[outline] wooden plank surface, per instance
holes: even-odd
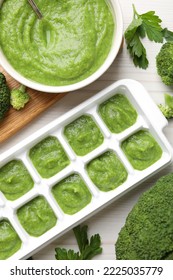
[[[41,92],[28,88],[27,91],[29,94],[31,98],[30,100],[22,110],[17,111],[15,110],[11,107],[9,111],[3,121],[0,121],[0,143],[4,142],[6,140],[12,136],[29,123],[40,114],[50,107],[52,105],[63,97],[67,93],[57,93],[59,94],[51,93],[45,93]],[[18,87],[20,84],[4,71],[2,67],[0,65],[0,72],[2,72],[6,76],[8,87],[13,88]]]

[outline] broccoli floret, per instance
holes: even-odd
[[[173,42],[168,42],[164,44],[163,44],[157,56],[156,57],[156,61],[157,71],[161,78],[164,84],[168,85],[173,85]]]
[[[29,101],[30,97],[28,93],[26,92],[25,91],[26,87],[23,85],[22,85],[17,89],[13,89],[11,92],[11,97],[10,102],[14,109],[19,110],[23,108],[24,108],[25,104]]]
[[[173,173],[164,176],[159,179],[152,188],[142,194],[138,201],[129,214],[127,218],[124,227],[120,230],[119,236],[115,245],[117,259],[122,260],[160,260],[169,259],[173,260]]]
[[[0,75],[0,120],[3,119],[7,111],[9,110],[10,106],[10,91],[6,83],[6,79],[4,75],[1,72]]]
[[[173,109],[171,108],[167,105],[159,104],[158,106],[161,111],[165,117],[166,118],[168,119],[173,118]]]
[[[160,104],[158,106],[159,108],[163,114],[167,119],[173,118],[173,96],[172,96],[168,94],[164,94],[165,104],[166,105]]]

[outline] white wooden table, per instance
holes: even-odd
[[[43,114],[28,126],[2,145],[0,148],[0,153],[6,150],[36,131],[43,126],[82,102],[112,83],[120,79],[129,78],[135,79],[142,83],[148,91],[156,104],[163,102],[165,92],[173,94],[173,89],[166,86],[161,82],[160,78],[157,74],[155,63],[155,57],[161,46],[161,44],[152,43],[147,40],[144,42],[147,49],[148,57],[150,64],[148,70],[142,70],[138,68],[135,68],[127,52],[125,43],[123,49],[107,72],[98,80],[85,88],[69,94]],[[89,235],[97,233],[101,235],[102,241],[103,253],[94,258],[97,259],[108,260],[115,259],[115,252],[114,245],[119,232],[125,221],[126,216],[137,200],[140,194],[146,190],[161,176],[173,170],[172,166],[170,166],[149,180],[138,186],[135,190],[131,191],[120,199],[116,201],[85,222],[89,227]],[[173,30],[173,4],[172,0],[119,0],[122,9],[124,22],[124,31],[132,19],[132,3],[134,3],[138,12],[143,13],[153,9],[158,14],[163,21],[162,26]],[[55,259],[54,254],[54,248],[58,246],[77,250],[76,242],[72,231],[70,231],[62,237],[58,239],[34,255],[34,259]],[[169,126],[165,129],[165,133],[172,146],[173,144],[173,122],[169,120]]]

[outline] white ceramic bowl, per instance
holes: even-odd
[[[33,89],[40,91],[54,93],[67,92],[76,90],[85,86],[91,83],[100,77],[109,67],[112,63],[116,57],[120,48],[122,42],[123,32],[123,22],[121,9],[118,0],[107,0],[110,5],[111,6],[115,22],[115,26],[116,26],[113,40],[111,49],[105,61],[99,69],[90,76],[87,78],[81,81],[74,84],[62,86],[50,86],[38,83],[28,79],[23,76],[12,67],[6,58],[1,50],[0,51],[0,62],[3,68],[16,80],[22,84]]]

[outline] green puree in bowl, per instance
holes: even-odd
[[[0,223],[0,260],[4,260],[8,258],[18,251],[20,248],[22,243],[19,237],[13,228],[9,221],[5,220],[1,220]]]
[[[114,32],[115,25],[112,14],[106,0],[40,0],[35,0],[43,15],[43,17],[40,21],[26,0],[5,0],[0,11],[0,45],[2,50],[12,66],[25,77],[34,81],[47,85],[51,85],[55,86],[72,84],[80,81],[86,78],[95,72],[104,62],[111,48]]]

